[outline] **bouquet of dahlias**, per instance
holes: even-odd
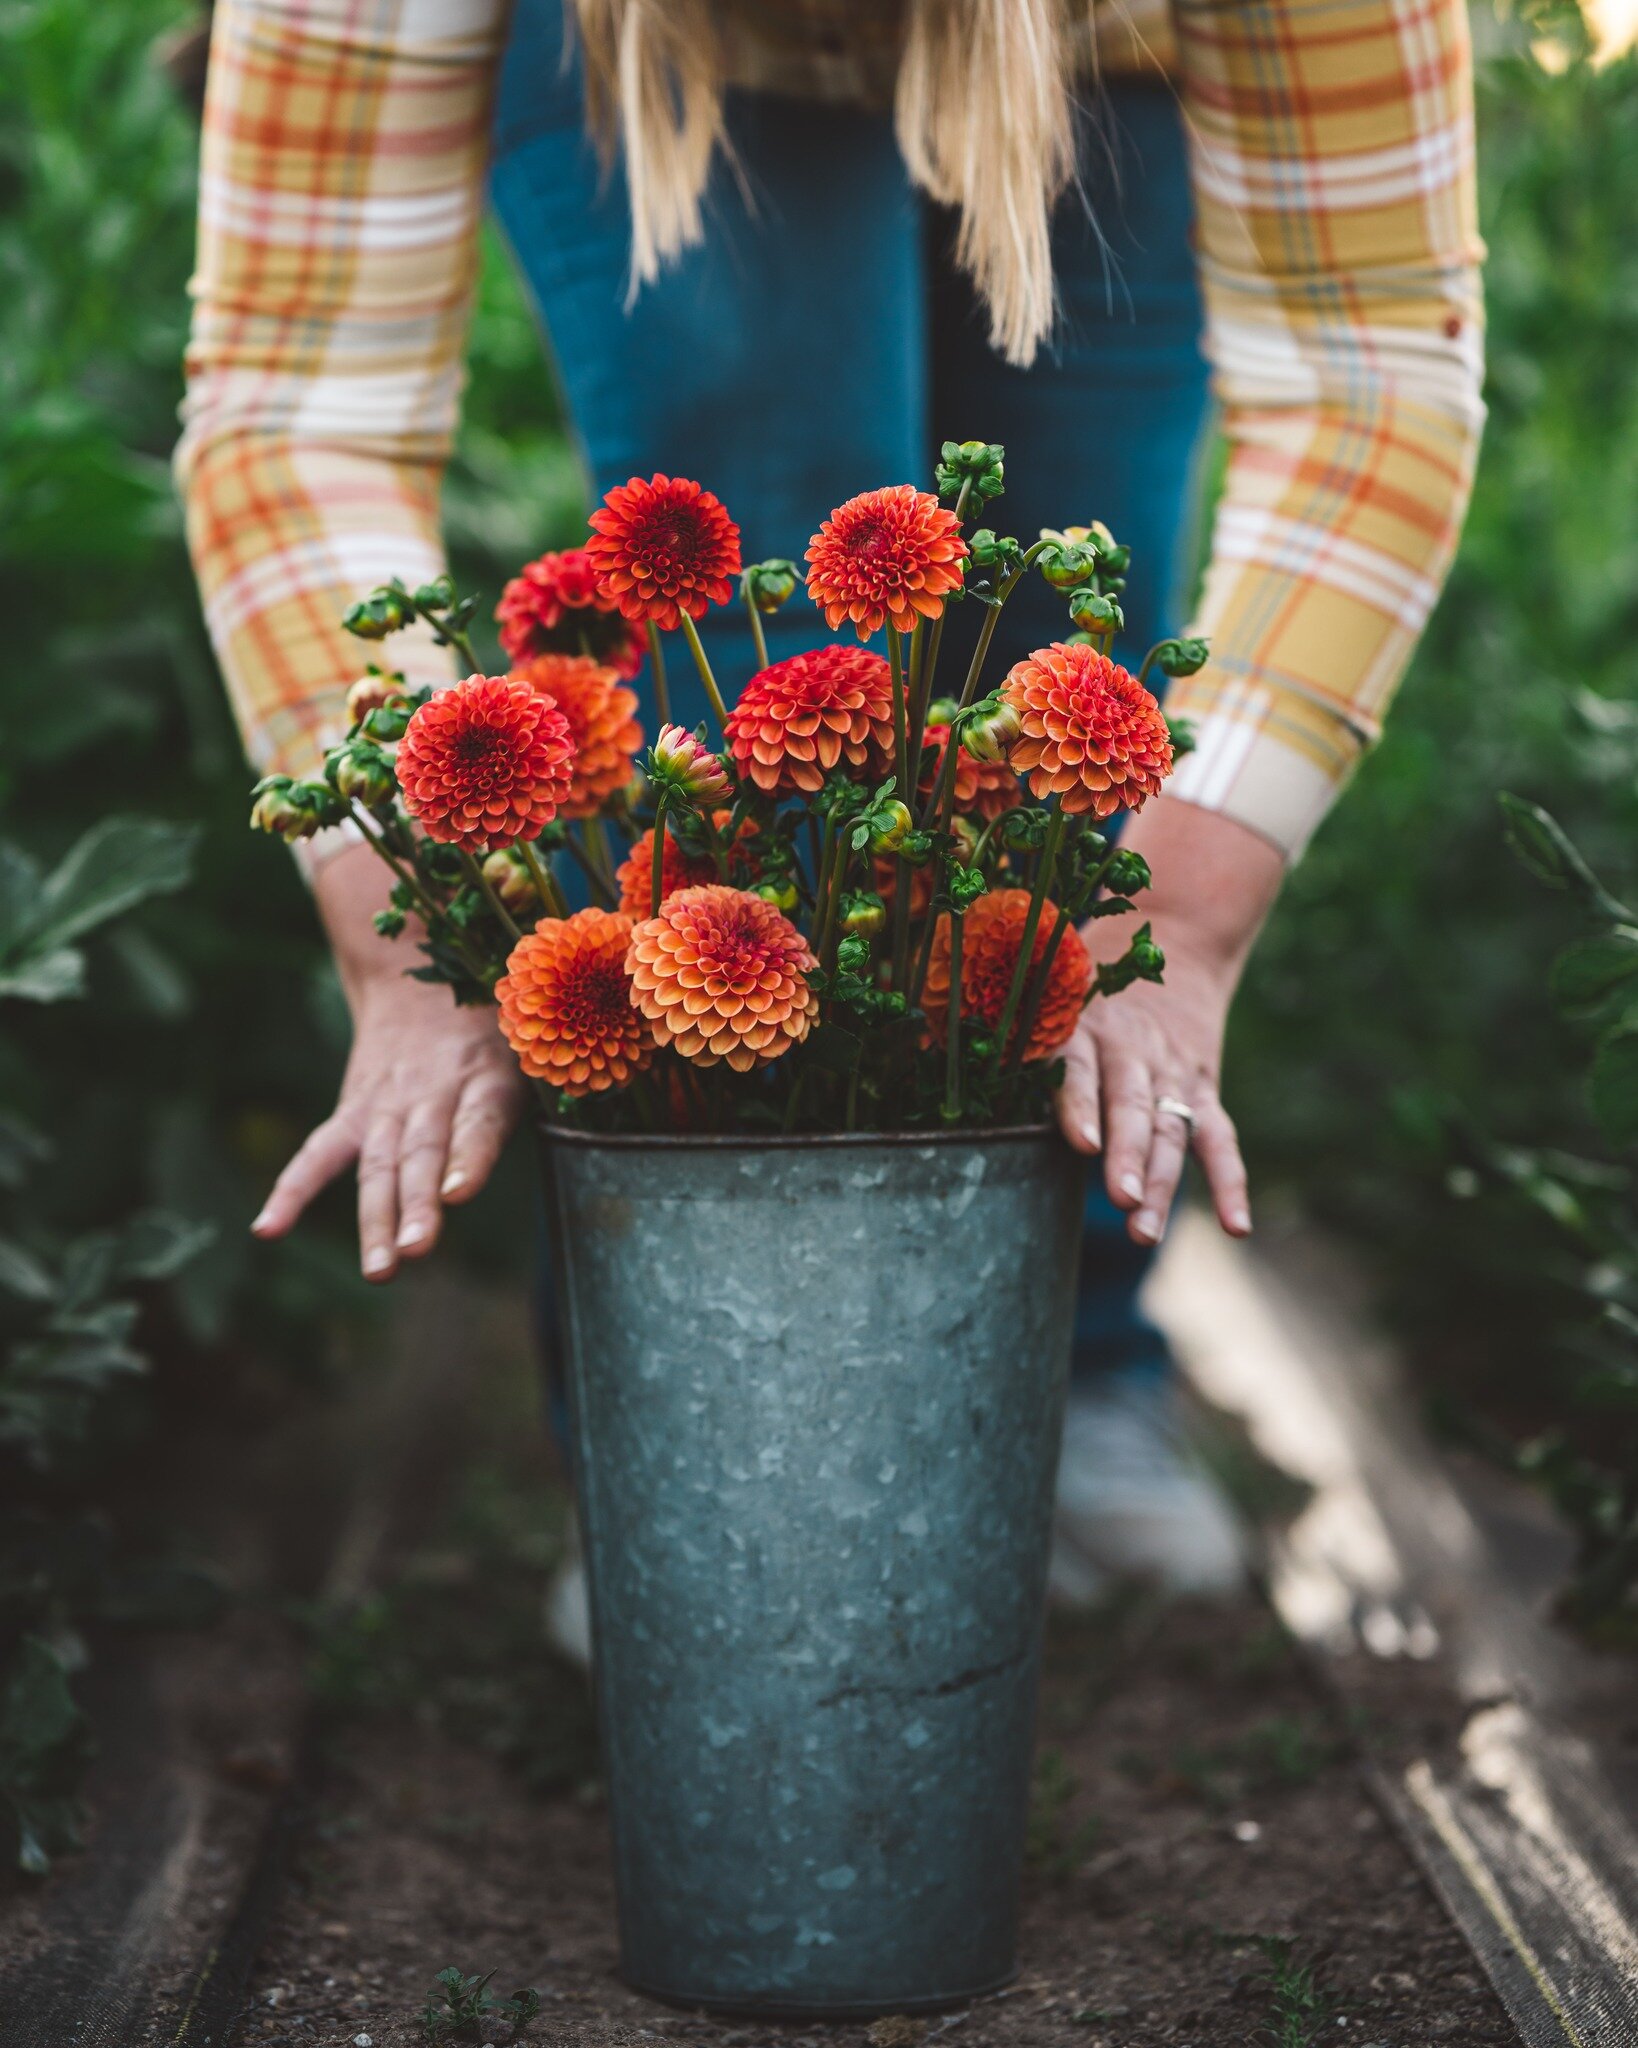
[[[449,985],[457,1002],[495,1003],[500,1027],[550,1117],[597,1129],[675,1132],[872,1130],[1020,1122],[1046,1113],[1065,1045],[1086,1002],[1162,973],[1161,954],[1141,924],[1120,958],[1094,969],[1077,924],[1129,912],[1149,879],[1145,863],[1098,827],[1156,794],[1181,748],[1145,678],[1192,673],[1206,658],[1200,640],[1162,641],[1134,675],[1111,658],[1130,553],[1101,524],[1045,532],[1029,546],[970,521],[1003,487],[1000,446],[945,443],[932,494],[906,484],[866,492],[831,512],[807,549],[807,593],[833,637],[770,664],[762,621],[793,598],[801,577],[789,560],[742,565],[737,527],[712,493],[664,474],[615,488],[592,517],[586,546],[541,557],[507,585],[496,614],[511,670],[429,691],[374,665],[349,693],[349,736],[327,755],[322,780],[270,776],[257,785],[253,824],[293,840],[350,819],[393,874],[390,905],[375,921],[388,939],[412,929],[426,963],[411,972]],[[372,591],[345,618],[352,633],[375,642],[421,619],[476,672],[468,630],[477,603],[444,578],[412,591],[395,582]],[[985,671],[1009,596],[1035,574],[1066,600],[1066,637],[1025,656],[989,691]],[[737,585],[761,663],[729,707],[696,628],[710,606],[733,602]],[[716,720],[691,731],[669,721],[664,635],[681,632]],[[984,607],[973,656],[953,689],[941,690],[940,648],[948,605]],[[648,659],[661,725],[645,757],[632,680]]]

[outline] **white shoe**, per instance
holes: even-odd
[[[581,1555],[577,1530],[572,1524],[566,1555],[554,1570],[546,1592],[543,1617],[547,1641],[566,1661],[589,1674],[592,1664],[592,1651],[588,1588],[584,1562]]]
[[[1247,1574],[1243,1538],[1228,1504],[1190,1452],[1176,1418],[1173,1399],[1166,1386],[1138,1387],[1114,1383],[1106,1387],[1074,1389],[1070,1395],[1057,1485],[1050,1577],[1052,1592],[1067,1605],[1087,1608],[1125,1582],[1146,1581],[1172,1593],[1223,1596],[1242,1588]]]

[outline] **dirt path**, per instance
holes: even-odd
[[[494,1971],[494,1990],[537,1989],[541,2013],[522,2036],[498,2020],[461,2038],[502,2048],[514,2038],[572,2048],[683,2038],[755,2048],[807,2042],[891,2048],[948,2037],[960,2048],[1250,2048],[1352,2042],[1363,2048],[1499,2048],[1517,2038],[1464,1948],[1365,1795],[1343,1731],[1329,1720],[1282,1638],[1253,1603],[1230,1612],[1139,1607],[1052,1628],[1020,1980],[1009,1993],[940,2019],[834,2029],[717,2023],[643,2002],[618,1984],[609,1862],[584,1705],[576,1683],[540,1653],[522,1573],[487,1575],[482,1603],[454,1556],[416,1561],[403,1591],[364,1623],[370,1676],[347,1643],[330,1646],[338,1719],[321,1799],[302,1833],[295,1886],[270,1932],[238,2039],[257,2048],[422,2048],[421,2010],[440,1970]]]

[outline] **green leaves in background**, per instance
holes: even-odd
[[[17,846],[0,844],[0,997],[51,1003],[85,993],[85,960],[74,942],[151,897],[180,890],[188,879],[200,829],[151,819],[111,818],[91,827],[49,873]]]

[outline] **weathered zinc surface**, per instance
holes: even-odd
[[[773,2010],[904,2009],[993,1987],[1011,1974],[1053,1476],[1061,1421],[1081,1188],[1079,1165],[1054,1134],[1029,1132],[965,1138],[752,1141],[600,1140],[554,1133],[547,1142],[566,1320],[627,1979],[673,2000]]]

